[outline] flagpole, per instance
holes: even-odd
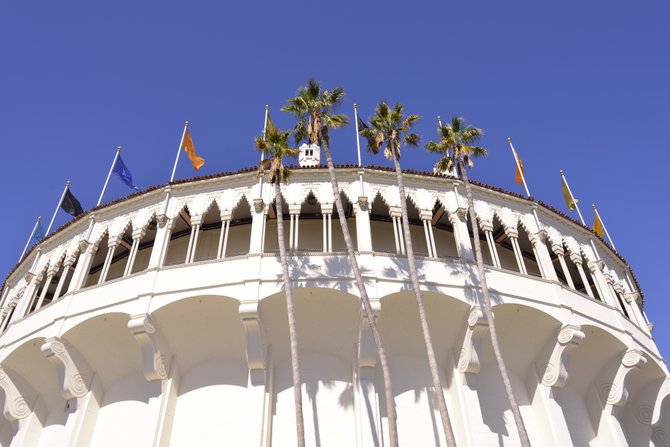
[[[357,107],[356,103],[352,106],[354,107],[356,136],[357,148],[357,155],[359,171],[359,178],[361,193],[361,197],[365,196],[364,192],[363,179],[362,165],[360,145],[359,130]]]
[[[562,179],[565,184],[577,211],[582,224],[586,225],[582,215],[579,208],[577,201],[572,193],[568,183],[565,177],[564,172],[563,170],[560,170],[560,172]]]
[[[70,182],[69,179],[66,183],[65,187],[59,201],[49,225],[46,231],[46,235],[48,235],[49,234],[57,214],[58,210],[60,207],[62,203],[62,201],[68,189],[69,189]]]
[[[520,164],[520,161],[518,157],[515,149],[513,146],[511,137],[508,137],[508,142],[513,153],[518,172],[520,173],[525,190],[528,197],[531,197],[525,178],[525,176]],[[542,230],[537,212],[534,206],[533,208],[533,212],[538,229],[538,230]]]
[[[517,169],[521,176],[522,180],[527,196],[530,197],[531,195],[528,188],[525,178],[525,176],[520,164],[519,159],[516,152],[514,147],[513,146],[511,137],[508,137],[508,142],[513,153]]]
[[[267,126],[268,117],[269,113],[269,106],[270,105],[266,104],[265,109],[265,113],[263,130],[262,134],[264,142],[265,141]],[[261,150],[261,161],[265,160],[264,159],[264,154]]]
[[[37,228],[40,223],[41,219],[41,216],[38,216],[38,217],[26,244],[20,257],[19,262],[23,257],[24,256]]]
[[[572,193],[568,183],[565,177],[563,170],[559,170],[563,181],[566,186],[580,218],[582,225],[586,226],[585,222],[578,206],[577,201]],[[589,238],[590,244],[594,252],[597,259],[598,259],[599,261],[600,257],[593,241],[593,238]]]
[[[98,200],[96,206],[99,206],[102,200],[104,194],[108,185],[111,175],[113,171],[121,150],[121,146],[118,146],[111,166],[109,172]]]
[[[604,231],[613,249],[616,251],[616,247],[613,243],[612,239],[609,234],[605,225],[594,203],[592,206],[597,216],[600,221]]]
[[[189,121],[186,121],[180,143],[175,161],[170,179],[170,183],[173,181],[175,174],[179,158],[183,144],[185,136],[185,134],[187,130],[189,125]]]

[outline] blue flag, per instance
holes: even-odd
[[[46,231],[44,227],[42,226],[41,222],[38,222],[30,242],[39,243],[46,235]]]
[[[122,160],[120,153],[113,169],[113,173],[119,176],[122,182],[131,188],[135,190],[139,190],[140,189],[133,184],[132,175],[131,173]]]

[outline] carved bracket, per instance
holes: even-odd
[[[150,381],[166,379],[168,376],[168,357],[155,326],[151,318],[148,314],[132,316],[128,323],[128,328],[140,346],[142,367],[145,378]]]
[[[28,390],[27,387],[19,387],[15,379],[18,375],[0,365],[0,386],[3,390],[5,395],[3,414],[7,420],[12,421],[25,418],[31,414],[33,405],[36,400],[36,393],[32,390]]]
[[[545,367],[542,376],[542,384],[546,386],[561,388],[565,385],[568,375],[567,368],[571,352],[578,347],[585,338],[585,333],[581,331],[579,326],[569,325],[564,325],[559,331],[556,342],[550,356],[549,361]]]
[[[248,366],[249,370],[260,370],[265,369],[265,346],[263,342],[264,339],[258,311],[258,302],[241,303],[239,307],[240,316],[245,330],[246,340],[246,351]]]
[[[264,210],[265,204],[262,198],[257,198],[253,200],[253,206],[256,213],[259,213]]]
[[[85,361],[83,361],[76,351],[63,340],[58,337],[53,337],[46,340],[41,347],[41,351],[46,357],[50,361],[56,366],[59,372],[59,378],[62,388],[62,395],[65,400],[82,397],[89,391],[90,381],[93,375]]]
[[[160,228],[164,228],[167,222],[168,222],[168,218],[166,214],[165,213],[155,214],[155,218],[159,227]]]
[[[653,411],[650,420],[650,425],[657,425],[662,419],[663,414],[664,410],[664,403],[666,399],[670,396],[670,377],[666,377],[663,382],[655,400]]]
[[[468,211],[466,207],[459,207],[455,210],[455,214],[461,221],[465,220],[468,213]]]
[[[458,370],[463,373],[478,373],[481,365],[480,360],[483,337],[487,334],[489,329],[488,322],[480,306],[473,306],[470,311],[467,322],[463,343],[458,360]]]
[[[602,402],[617,406],[623,406],[626,402],[628,397],[627,380],[631,372],[643,366],[648,362],[643,352],[635,349],[630,349],[624,353],[620,360],[617,360],[615,379],[610,383],[604,383],[599,386],[599,393]]]

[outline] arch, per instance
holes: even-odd
[[[115,238],[117,242],[114,251],[114,255],[111,260],[106,279],[108,281],[122,277],[125,269],[133,242],[133,227],[132,220],[128,220],[124,225],[122,229]]]
[[[398,238],[394,231],[394,226],[391,219],[390,208],[383,195],[379,190],[370,203],[370,228],[372,239],[372,249],[377,252],[396,253],[397,249],[392,242]]]
[[[163,265],[177,265],[185,262],[191,233],[192,233],[192,217],[188,203],[183,203],[173,217],[169,222],[169,232],[170,230],[169,240],[164,257]]]
[[[431,224],[434,229],[434,239],[438,257],[451,257],[456,258],[459,256],[454,228],[450,218],[450,214],[447,210],[446,206],[440,199],[436,198],[433,205]]]
[[[353,243],[354,249],[358,249],[357,240],[357,227],[354,214],[354,205],[350,200],[343,190],[340,190],[340,199],[341,199],[347,223],[347,227]],[[334,252],[344,252],[346,249],[342,228],[339,221],[339,216],[336,205],[333,202],[333,208],[331,220],[332,230],[332,247]]]
[[[90,262],[86,278],[83,284],[83,287],[88,287],[97,284],[109,249],[109,229],[105,228],[104,232],[100,236],[93,245],[95,249]]]
[[[219,242],[222,230],[221,211],[216,201],[212,198],[202,215],[199,233],[197,240],[197,244],[195,248],[194,261],[201,261],[215,259],[217,258]]]

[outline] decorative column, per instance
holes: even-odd
[[[221,229],[218,246],[217,253],[217,259],[221,259],[225,258],[227,247],[230,225],[231,217],[232,217],[230,212],[221,212],[221,220],[222,224]]]
[[[390,207],[390,215],[394,222],[394,230],[397,234],[396,236],[397,240],[397,244],[396,246],[398,255],[399,254],[405,255],[405,246],[404,233],[402,225],[402,216],[400,207]]]
[[[28,312],[37,292],[37,288],[38,288],[42,278],[42,275],[36,275],[30,272],[26,274],[27,285],[23,294],[19,297],[15,312],[15,319],[20,319]]]
[[[364,196],[360,196],[358,201],[353,204],[354,215],[356,220],[356,229],[357,243],[356,247],[359,252],[372,252],[372,242],[370,222],[369,214],[370,210],[368,199]]]
[[[617,301],[616,296],[614,296],[608,284],[608,280],[603,273],[604,261],[599,260],[595,262],[591,261],[587,261],[587,266],[591,272],[594,282],[600,297],[606,303],[613,307],[617,308]]]
[[[485,235],[491,259],[494,267],[499,268],[501,267],[496,245],[492,234],[493,226],[491,222],[483,220],[479,222],[481,228]]]
[[[556,255],[559,261],[560,266],[564,276],[568,285],[571,289],[575,290],[575,286],[568,269],[567,265],[565,261],[565,250],[561,245],[557,244],[552,244],[552,250]]]
[[[333,207],[332,204],[325,204],[321,206],[323,225],[322,224],[323,245],[323,252],[328,253],[332,252],[332,211]]]
[[[258,254],[262,253],[265,234],[265,222],[269,206],[260,198],[258,198],[253,200],[253,206],[251,210],[252,219],[252,223],[249,254]]]
[[[139,249],[139,245],[142,239],[146,233],[146,227],[138,228],[133,230],[132,234],[133,242],[129,254],[125,269],[123,275],[124,277],[132,274],[134,265],[136,258],[137,253]]]
[[[468,217],[467,208],[463,207],[459,207],[453,212],[449,212],[448,216],[453,229],[458,253],[461,258],[466,261],[472,262],[475,260],[474,251],[470,239],[469,231],[467,225],[467,221]],[[473,225],[478,225],[475,221]]]
[[[60,266],[59,263],[55,263],[55,264],[49,267],[40,296],[35,307],[35,311],[39,309],[42,305],[46,296],[49,287],[53,278],[57,272]],[[30,311],[30,309],[27,310]]]
[[[157,229],[152,250],[147,269],[154,269],[162,266],[166,256],[171,234],[172,224],[173,224],[172,220],[168,218],[166,214],[156,214]]]
[[[300,204],[293,204],[289,206],[290,227],[289,236],[289,249],[294,250],[298,250],[299,242],[299,224],[300,208],[301,208]]]
[[[527,272],[525,264],[523,260],[523,256],[518,242],[518,232],[517,228],[509,227],[504,225],[504,230],[506,235],[510,240],[513,250],[517,264],[519,272],[523,274],[527,275]]]
[[[576,253],[570,252],[570,258],[574,264],[575,264],[588,296],[595,299],[595,297],[593,293],[582,265],[583,260],[580,253]]]
[[[118,236],[114,238],[110,237],[108,241],[108,251],[98,280],[98,284],[101,284],[106,281],[110,266],[117,246],[122,236]]]
[[[74,262],[74,256],[69,256],[65,258],[63,263],[62,272],[55,290],[54,295],[52,300],[55,301],[60,298],[63,286],[69,275],[72,266]]]
[[[429,257],[433,258],[437,257],[436,254],[434,238],[432,228],[432,212],[429,210],[421,210],[420,215],[423,225],[426,242],[427,249]]]
[[[546,231],[541,231],[529,234],[529,239],[533,247],[533,251],[542,277],[549,280],[558,281],[558,276],[557,276],[547,247],[545,243],[546,235]]]

